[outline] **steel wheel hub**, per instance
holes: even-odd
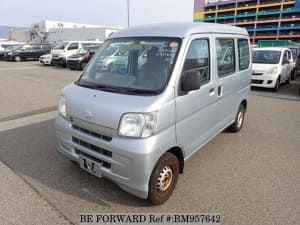
[[[240,127],[241,127],[243,120],[243,113],[241,112],[240,111],[238,115],[237,126]]]
[[[165,166],[160,173],[160,174],[157,181],[157,191],[162,192],[166,191],[170,186],[172,182],[173,176],[173,171],[171,167],[172,166]]]

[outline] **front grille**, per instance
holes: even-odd
[[[254,73],[251,75],[263,75],[263,73]]]
[[[86,134],[95,138],[110,142],[112,139],[112,137],[111,137],[97,133],[83,128],[76,125],[72,124],[72,127],[73,129],[85,134]]]
[[[111,168],[111,164],[107,162],[97,158],[86,153],[79,150],[80,149],[75,149],[76,154],[80,155],[96,162],[100,164],[104,167],[109,169]]]
[[[252,82],[254,84],[262,84],[263,82],[263,80],[258,80],[252,79],[251,83]]]
[[[89,143],[79,139],[75,137],[72,137],[72,141],[77,144],[86,148],[92,151],[106,156],[111,158],[112,156],[112,152],[101,148],[97,146],[93,145]]]

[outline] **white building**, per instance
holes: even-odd
[[[38,23],[33,24],[29,32],[29,38],[31,43],[48,42],[54,42],[66,40],[104,40],[107,36],[121,28],[93,25],[76,23],[59,21],[49,20],[44,20]]]

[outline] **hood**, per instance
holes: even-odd
[[[254,72],[264,72],[269,70],[270,69],[278,66],[278,64],[264,64],[256,63],[252,63],[252,68]]]
[[[159,96],[141,96],[129,95],[117,93],[101,91],[78,86],[74,84],[70,84],[70,85],[63,89],[62,94],[66,100],[66,109],[67,115],[92,123],[109,128],[117,130],[121,116],[125,113],[132,112],[144,112],[146,108],[153,105],[159,98]]]

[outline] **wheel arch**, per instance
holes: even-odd
[[[179,162],[179,173],[182,174],[184,169],[184,157],[182,149],[176,146],[177,147],[174,147],[168,150],[167,152],[169,152],[175,155]]]
[[[247,103],[248,103],[246,99],[243,99],[240,104],[241,105],[243,105],[246,112],[247,108]]]

